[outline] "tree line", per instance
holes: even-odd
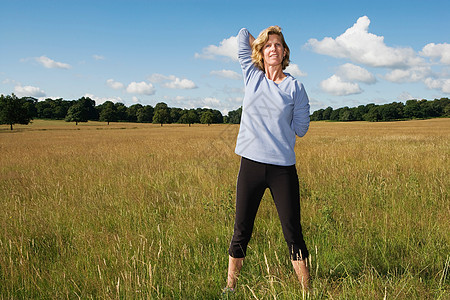
[[[335,121],[368,121],[372,122],[385,121],[406,120],[411,119],[423,119],[441,117],[450,117],[450,101],[447,97],[430,101],[425,99],[421,100],[411,99],[413,100],[407,100],[405,104],[398,102],[380,105],[373,104],[361,105],[357,107],[344,107],[336,109],[329,107],[325,109],[315,110],[311,116],[311,121],[320,121],[324,120]]]
[[[109,101],[96,105],[94,100],[88,97],[82,97],[77,100],[51,99],[49,98],[42,101],[32,97],[25,97],[19,98],[13,94],[11,95],[0,95],[0,124],[6,124],[10,125],[12,130],[14,124],[27,124],[33,119],[44,119],[63,120],[77,123],[91,121],[116,122],[133,122],[162,124],[178,123],[190,125],[196,123],[208,124],[225,123],[231,122],[236,123],[240,123],[240,109],[230,112],[231,119],[227,116],[223,116],[219,110],[206,108],[184,109],[174,107],[170,107],[164,102],[157,103],[154,107],[150,105],[135,104],[128,107],[121,103],[114,103]]]
[[[33,119],[48,119],[63,120],[76,123],[89,121],[118,122],[133,122],[162,124],[178,123],[191,125],[195,123],[210,124],[224,123],[239,124],[242,112],[242,107],[229,112],[227,116],[223,116],[220,111],[207,108],[185,109],[170,107],[165,102],[159,102],[154,107],[150,105],[135,104],[128,107],[121,103],[115,103],[108,101],[98,105],[88,97],[82,97],[77,100],[51,99],[50,98],[40,101],[32,97],[25,97],[19,98],[13,94],[11,95],[0,95],[0,124],[8,124],[12,130],[14,124],[27,124]],[[370,122],[401,120],[423,118],[450,117],[450,100],[446,98],[431,100],[409,100],[404,104],[400,102],[395,102],[383,105],[369,104],[356,107],[345,107],[334,109],[330,107],[314,111],[311,116],[311,121],[320,121],[324,120],[335,121],[372,121]]]

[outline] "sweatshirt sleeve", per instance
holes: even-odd
[[[294,108],[293,115],[292,126],[297,136],[302,137],[305,135],[309,128],[310,120],[310,109],[309,100],[304,87],[303,84],[296,82],[296,89],[294,97]]]
[[[251,57],[252,53],[252,49],[249,40],[249,32],[246,28],[242,28],[239,32],[237,37],[238,43],[238,57],[244,76],[245,84],[247,84],[250,79],[255,73],[259,71],[252,61]]]

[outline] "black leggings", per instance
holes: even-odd
[[[298,178],[295,165],[289,166],[279,166],[256,162],[242,157],[237,183],[236,213],[233,237],[228,250],[230,256],[236,258],[241,258],[245,257],[248,243],[252,234],[254,222],[259,205],[266,188],[269,188],[275,203],[281,223],[284,237],[289,249],[291,260],[301,260],[307,258],[309,255],[306,245],[304,241],[300,221],[300,199]]]

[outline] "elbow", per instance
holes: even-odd
[[[305,136],[309,128],[309,125],[305,125],[300,127],[295,130],[296,134],[298,137],[302,137]]]
[[[294,125],[294,130],[295,132],[298,137],[302,137],[308,132],[310,123],[308,119],[308,122],[305,122],[298,124],[297,123],[295,127]]]

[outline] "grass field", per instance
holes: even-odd
[[[91,122],[81,124],[36,120],[29,126],[16,125],[13,132],[5,125],[0,126],[0,299],[57,298],[79,298],[218,299],[226,280],[227,249],[233,226],[236,177],[240,158],[233,153],[238,125],[164,125],[120,123],[110,124]],[[450,299],[450,209],[449,196],[450,118],[387,123],[354,122],[350,123],[313,122],[307,135],[296,142],[297,167],[300,178],[302,217],[305,238],[311,253],[310,263],[314,289],[309,295],[302,295],[291,266],[274,205],[267,191],[262,202],[235,299],[437,299]]]

